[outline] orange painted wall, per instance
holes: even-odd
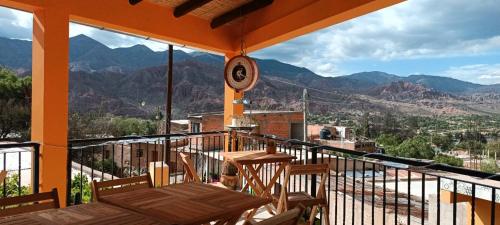
[[[483,199],[475,198],[475,224],[478,225],[491,225],[491,206],[492,208],[491,202]],[[462,202],[468,202],[467,209],[467,225],[471,225],[472,211],[472,200],[471,196],[464,195],[460,194],[457,194],[457,203]],[[447,191],[441,191],[441,201],[448,203],[453,203],[453,192]],[[500,204],[495,203],[495,225],[500,225]]]
[[[33,32],[33,44],[32,101],[32,140],[41,144],[40,161],[40,191],[49,191],[53,188],[59,189],[59,197],[62,206],[66,201],[66,173],[67,151],[68,109],[68,70],[69,58],[68,54],[69,48],[69,19],[66,8],[54,8],[39,10],[34,11]]]

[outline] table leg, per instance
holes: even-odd
[[[253,182],[253,178],[252,180],[248,181],[247,182],[244,187],[243,187],[241,191],[244,192],[246,192],[248,190],[249,186],[248,182],[249,184],[249,182]],[[257,173],[260,172],[260,171],[263,166],[263,164],[259,164],[256,170],[257,170]]]
[[[260,178],[256,170],[251,166],[247,166],[249,173],[250,171],[251,176],[253,179],[257,184],[257,187],[258,185],[260,189],[261,187],[262,193],[259,195],[266,195],[267,193],[264,191],[267,189],[266,187]],[[266,197],[272,197],[270,194]]]
[[[252,167],[248,167],[251,174],[254,178],[256,182],[263,190],[261,194],[259,194],[259,196],[272,198],[271,191],[271,189],[275,184],[277,180],[280,176],[282,172],[286,167],[289,163],[285,162],[281,163],[278,169],[272,178],[267,186],[265,186],[258,176],[256,172]],[[258,209],[254,209],[247,215],[247,219],[252,218],[256,213]],[[273,210],[272,209],[269,205],[265,205],[265,206],[267,210],[270,214],[274,214]]]
[[[240,172],[247,181],[252,181],[252,179],[245,171],[242,165],[237,163],[233,163],[233,165],[237,167]],[[252,182],[247,182],[254,191],[255,191],[259,197],[262,192],[260,188]]]

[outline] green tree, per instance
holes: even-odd
[[[16,76],[14,72],[5,68],[0,67],[0,105],[3,107],[0,107],[0,139],[5,138],[11,134],[24,140],[28,139],[30,125],[31,95],[31,77],[20,78]]]
[[[158,123],[154,121],[145,119],[116,117],[98,112],[94,112],[85,114],[75,113],[71,114],[69,118],[69,135],[70,139],[80,138],[107,137],[112,136],[117,137],[131,135],[151,135],[157,133]]]
[[[116,137],[130,135],[144,135],[155,134],[157,130],[157,125],[153,122],[148,120],[144,120],[135,118],[124,118],[118,117],[111,120],[111,127],[112,125],[111,135]]]
[[[389,148],[387,152],[391,155],[402,157],[422,159],[433,159],[435,154],[435,153],[430,144],[423,136],[418,136],[413,138],[405,140],[401,144],[394,148]]]
[[[376,143],[381,146],[386,148],[389,147],[395,147],[399,145],[402,141],[400,137],[394,134],[382,134],[376,139]]]
[[[443,151],[448,151],[452,149],[453,147],[453,142],[452,135],[450,134],[442,135],[438,134],[434,134],[433,136],[432,134],[432,143],[442,150]]]
[[[442,154],[439,154],[434,157],[434,162],[436,163],[440,163],[449,165],[459,167],[463,167],[463,160],[459,158]]]

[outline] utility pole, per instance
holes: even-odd
[[[308,94],[307,89],[304,89],[303,92],[303,112],[304,122],[303,129],[304,127],[303,138],[304,142],[307,142],[308,140],[308,135],[307,128],[308,124],[307,122],[308,104]]]

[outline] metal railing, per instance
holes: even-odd
[[[19,196],[34,193],[38,193],[39,189],[39,143],[27,142],[25,143],[14,143],[0,144],[0,171],[7,171],[7,176],[1,181],[0,190],[0,196],[5,197]]]
[[[238,137],[239,145],[246,149],[264,149],[266,141],[271,140],[277,141],[279,150],[296,156],[296,151],[307,151],[300,163],[314,164],[321,163],[329,163],[331,170],[327,185],[331,224],[439,224],[499,224],[497,205],[500,201],[500,195],[497,191],[500,187],[500,178],[499,174],[494,174],[441,164],[436,164],[431,161],[426,161],[394,157],[382,154],[361,152],[294,140],[282,139],[267,135],[250,135],[244,134]],[[317,187],[316,177],[311,177],[303,181],[305,185],[305,190],[312,194]]]
[[[234,143],[239,151],[265,150],[267,141],[272,140],[277,143],[277,150],[295,156],[294,164],[308,164],[329,163],[330,171],[326,185],[331,224],[470,224],[494,224],[498,223],[496,206],[500,198],[498,191],[500,176],[493,174],[419,160],[402,158],[375,153],[368,153],[326,146],[295,140],[280,139],[269,135],[253,135],[239,132]],[[206,132],[200,133],[79,140],[70,140],[68,155],[68,182],[68,203],[75,204],[89,200],[91,192],[85,193],[86,183],[94,179],[114,179],[152,172],[150,168],[160,168],[160,176],[156,170],[152,176],[154,184],[165,184],[165,178],[170,183],[178,183],[183,181],[184,169],[177,156],[179,152],[189,153],[195,163],[198,174],[204,182],[218,181],[221,173],[222,158],[219,153],[224,149],[228,136],[225,132]],[[314,196],[318,187],[318,178],[314,175],[291,176],[287,189],[293,192],[306,192]],[[258,172],[264,183],[269,182],[276,172],[278,165],[271,163],[262,166]],[[272,193],[277,194],[284,177],[283,173],[278,179],[277,184]],[[322,221],[322,214],[318,214],[318,221]],[[242,180],[241,186],[245,186],[246,181]],[[163,160],[169,168],[165,170]],[[168,173],[167,179],[163,173]],[[81,178],[85,176],[87,180]]]
[[[116,138],[82,139],[69,141],[68,145],[67,184],[67,196],[68,204],[77,204],[91,201],[90,181],[95,180],[110,180],[140,175],[149,172],[155,185],[159,186],[167,184],[178,183],[183,181],[184,168],[179,157],[179,152],[187,153],[193,158],[199,173],[205,182],[218,181],[221,170],[221,157],[218,152],[224,149],[225,140],[224,136],[225,132],[203,132],[199,133],[140,136],[131,136]]]

